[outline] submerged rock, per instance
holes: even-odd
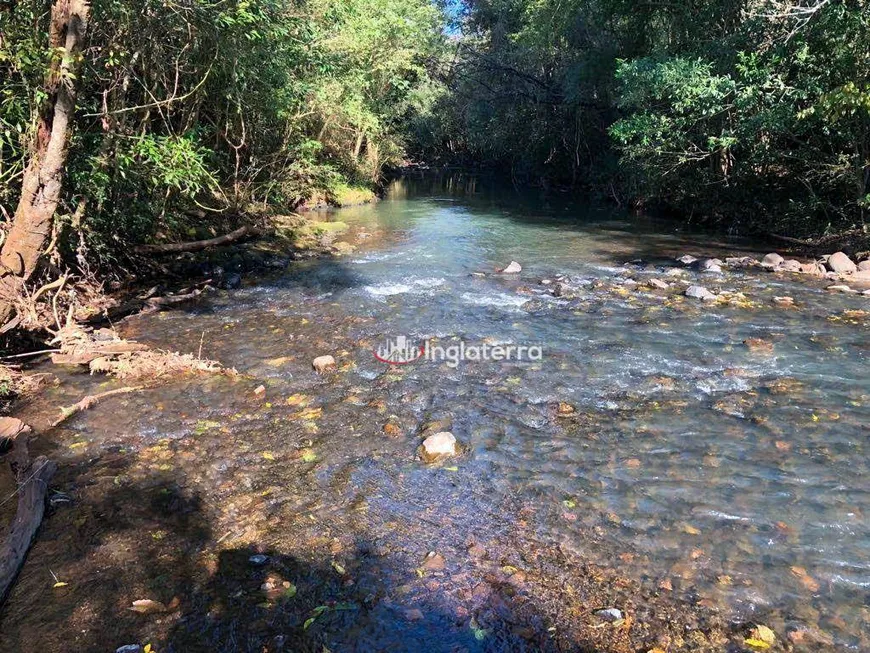
[[[769,352],[773,351],[774,346],[773,342],[760,338],[747,338],[742,343],[749,349],[753,351],[764,351]]]
[[[826,290],[833,292],[854,293],[858,292],[847,285],[840,284],[836,284],[827,287]]]
[[[312,362],[312,366],[317,373],[323,373],[335,368],[336,362],[333,356],[329,355],[316,357]]]
[[[830,256],[827,262],[827,267],[839,274],[850,274],[854,272],[858,269],[854,262],[843,252],[836,252]]]
[[[557,405],[557,414],[564,416],[573,414],[576,412],[576,408],[572,405],[566,402],[559,402]]]
[[[242,284],[242,279],[240,274],[233,273],[226,276],[223,281],[221,286],[226,289],[235,289],[240,288]]]
[[[662,290],[669,288],[669,284],[661,280],[656,278],[651,278],[653,279],[648,280],[647,284],[650,288]]]
[[[715,301],[716,297],[714,294],[704,287],[692,285],[685,292],[686,296],[691,298],[698,299],[702,301]]]
[[[780,266],[784,261],[783,257],[776,253],[770,253],[765,255],[761,262],[761,265],[768,268],[776,268]]]
[[[457,442],[455,437],[452,433],[444,431],[427,437],[423,442],[420,449],[420,455],[424,462],[430,463],[446,457],[455,456],[457,453]]]
[[[266,564],[269,560],[268,556],[261,554],[256,554],[249,557],[248,561],[251,565],[256,566],[262,566]]]
[[[740,268],[747,267],[751,267],[757,264],[756,260],[748,256],[742,257],[727,257],[725,260],[725,264],[730,267],[735,267]]]
[[[697,262],[699,260],[697,258],[690,255],[685,255],[677,259],[677,261],[686,266],[689,266]]]
[[[564,282],[557,282],[552,289],[552,295],[557,298],[570,298],[576,295],[573,289]]]
[[[519,274],[522,270],[522,266],[515,261],[511,261],[509,265],[501,271],[504,274]]]

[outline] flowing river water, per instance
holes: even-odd
[[[348,224],[355,251],[344,256],[303,261],[187,308],[128,319],[118,327],[123,336],[166,349],[196,352],[238,369],[240,377],[194,376],[107,401],[39,437],[39,446],[61,464],[57,487],[73,498],[49,516],[2,618],[2,650],[107,650],[151,638],[156,650],[560,650],[742,649],[731,634],[693,646],[686,633],[702,631],[709,614],[729,625],[761,621],[777,631],[778,645],[810,650],[870,650],[870,346],[867,297],[826,293],[822,283],[754,270],[713,275],[687,271],[684,277],[712,288],[744,292],[745,300],[711,306],[644,286],[651,277],[663,279],[679,254],[730,256],[755,253],[752,246],[598,208],[478,190],[473,180],[395,183],[384,202],[329,215]],[[541,360],[437,362],[387,366],[372,355],[380,342],[403,335],[413,342],[540,345]],[[563,636],[569,620],[587,620],[602,638],[614,626],[594,616],[595,609],[617,607],[635,622],[676,622],[679,632],[654,631],[614,644]],[[124,384],[67,372],[21,415],[38,427],[84,394]],[[424,432],[450,430],[462,445],[459,457],[427,466],[415,457]],[[137,599],[161,600],[167,611],[143,616],[127,609]],[[338,370],[321,376],[310,369],[313,357],[333,354]],[[576,290],[570,297],[554,297],[549,282],[562,274]],[[519,275],[494,274],[513,259],[524,266]],[[795,298],[792,308],[771,301],[784,294]]]

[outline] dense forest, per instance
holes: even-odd
[[[447,88],[436,115],[445,116],[422,142],[429,158],[452,157],[498,166],[520,183],[591,188],[618,201],[672,208],[682,217],[742,226],[745,231],[806,235],[863,229],[870,191],[870,5],[864,0],[630,2],[623,0],[480,0],[467,3],[461,37],[453,44]]]
[[[386,170],[409,160],[482,166],[504,173],[518,184],[592,192],[622,204],[673,212],[681,219],[710,222],[741,230],[799,238],[847,235],[862,241],[870,193],[870,8],[866,0],[758,0],[668,3],[615,0],[471,0],[460,4],[413,0],[184,0],[129,2],[122,0],[27,0],[0,4],[0,208],[3,219],[2,322],[14,313],[15,298],[71,269],[73,275],[103,277],[136,267],[132,245],[218,236],[267,211],[290,211],[307,204],[355,202],[377,189]]]

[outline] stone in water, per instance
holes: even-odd
[[[336,362],[333,356],[329,355],[326,355],[315,358],[312,363],[313,368],[319,373],[325,372],[335,368]]]
[[[421,456],[425,462],[432,462],[441,458],[457,455],[457,444],[455,436],[452,433],[444,431],[425,438],[421,448]]]

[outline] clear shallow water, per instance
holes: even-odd
[[[261,514],[242,513],[263,540],[280,542],[279,517],[329,513],[339,523],[400,542],[409,558],[515,532],[531,540],[552,544],[641,580],[645,586],[746,619],[761,616],[781,633],[798,626],[819,629],[840,648],[867,649],[870,618],[870,465],[867,448],[870,431],[870,341],[867,316],[843,311],[870,309],[868,298],[827,294],[820,283],[799,283],[763,272],[730,272],[722,277],[688,274],[710,288],[742,290],[753,306],[705,306],[641,287],[646,279],[663,274],[682,253],[728,256],[747,252],[748,245],[677,232],[672,227],[587,208],[526,202],[508,193],[447,193],[442,186],[399,186],[379,205],[339,212],[335,217],[350,224],[357,251],[345,257],[293,264],[287,272],[214,299],[194,309],[136,318],[122,327],[124,336],[180,351],[201,351],[250,376],[250,381],[195,380],[131,397],[122,413],[93,410],[68,427],[71,435],[97,446],[139,438],[145,446],[195,435],[199,465],[187,478],[218,505],[241,491],[276,491],[284,497]],[[390,369],[371,355],[381,339],[400,335],[439,342],[535,344],[544,348],[541,362],[465,362],[456,368],[427,361]],[[432,420],[444,420],[463,445],[464,455],[438,471],[413,461],[421,427]],[[562,274],[583,289],[571,300],[556,298],[540,281]],[[310,372],[310,360],[324,353],[336,356],[340,372],[320,378]],[[232,531],[239,519],[238,508],[220,506],[215,520]],[[511,278],[491,273],[513,260],[523,263],[523,274]],[[749,337],[773,342],[771,351],[757,351],[742,344]],[[798,308],[784,310],[771,302],[776,295],[794,296]],[[420,519],[444,526],[419,541]],[[298,466],[299,451],[312,452],[317,462]],[[254,398],[251,389],[265,381],[266,399]],[[574,414],[558,416],[559,401],[573,405]],[[627,275],[642,283],[638,290],[621,285]],[[400,437],[384,434],[386,423],[397,425]],[[265,450],[278,464],[263,463]]]

